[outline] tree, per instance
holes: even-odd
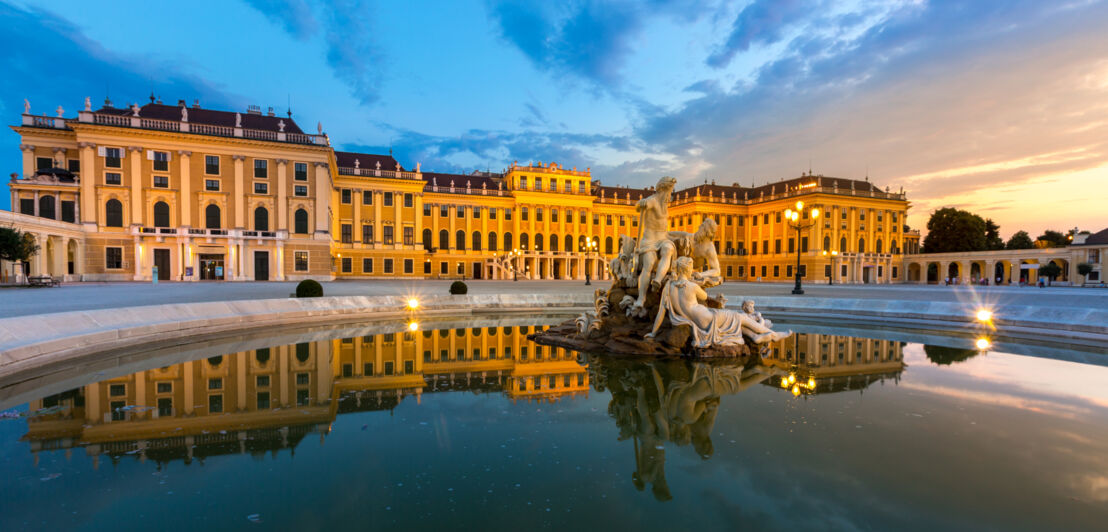
[[[964,251],[978,251],[986,249],[986,223],[981,217],[966,211],[948,207],[935,211],[931,216],[927,224],[928,233],[923,242],[923,253],[959,252]]]
[[[995,222],[990,219],[985,219],[986,235],[986,249],[991,250],[999,250],[1004,249],[1005,245],[999,234],[999,227]]]
[[[1064,247],[1068,245],[1071,239],[1065,234],[1061,232],[1052,230],[1047,230],[1035,240],[1035,247],[1044,248]]]
[[[1011,250],[1026,249],[1031,249],[1035,247],[1034,243],[1027,232],[1021,230],[1012,235],[1012,236],[1008,241],[1005,248]]]
[[[1055,263],[1052,262],[1039,266],[1038,275],[1045,277],[1052,283],[1055,278],[1062,273],[1062,268]]]
[[[4,260],[14,262],[26,262],[38,252],[39,247],[36,243],[33,235],[29,233],[25,233],[13,228],[6,228],[0,227],[0,260]]]
[[[1093,270],[1093,266],[1088,263],[1079,263],[1076,268],[1078,274],[1082,275],[1086,283],[1087,281],[1087,277]]]
[[[968,349],[931,345],[925,345],[923,347],[925,354],[929,360],[937,365],[950,365],[958,362],[962,362],[980,354],[980,351]]]

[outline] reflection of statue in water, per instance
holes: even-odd
[[[743,312],[721,308],[710,308],[704,304],[708,297],[706,292],[690,278],[692,271],[692,259],[688,257],[679,257],[676,262],[674,269],[675,278],[669,281],[662,291],[659,311],[655,320],[652,332],[646,338],[653,338],[668,314],[671,323],[676,326],[691,325],[693,346],[703,348],[713,346],[742,345],[744,328],[754,333],[751,337],[756,344],[786,338],[791,335],[791,331],[778,333],[759,323]]]
[[[656,360],[646,363],[593,355],[589,360],[590,378],[600,390],[609,389],[612,395],[608,410],[619,428],[619,440],[633,439],[637,469],[632,475],[633,484],[642,491],[648,483],[656,499],[664,501],[672,498],[665,476],[665,442],[672,442],[680,446],[691,445],[700,458],[709,459],[714,452],[711,439],[721,395],[735,394],[772,376],[771,370],[762,366],[744,367],[735,363],[708,363],[677,360]]]
[[[668,205],[676,180],[670,177],[662,177],[657,184],[657,189],[654,194],[639,201],[636,207],[640,217],[640,232],[636,250],[640,270],[637,282],[638,294],[631,312],[637,316],[644,316],[646,312],[644,306],[648,289],[660,287],[670,267],[671,260],[675,255],[676,249],[669,237],[668,226]]]

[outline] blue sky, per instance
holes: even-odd
[[[1108,5],[1101,1],[742,1],[514,2],[470,0],[401,2],[272,0],[167,2],[42,0],[0,4],[1,41],[8,53],[0,58],[0,109],[10,125],[18,123],[24,97],[38,114],[63,106],[71,116],[89,95],[98,103],[109,93],[116,104],[145,101],[151,91],[168,102],[199,99],[202,106],[238,110],[254,103],[283,112],[289,102],[300,127],[312,131],[320,121],[338,149],[393,151],[404,165],[439,171],[501,170],[512,161],[555,161],[567,166],[590,167],[603,184],[651,185],[660,175],[674,175],[685,186],[707,179],[749,185],[793,177],[810,168],[826,175],[870,179],[881,186],[906,189],[913,204],[910,224],[922,227],[929,212],[944,205],[965,208],[999,221],[1003,234],[1075,226],[1096,231],[1108,222],[1108,41]],[[18,136],[7,130],[0,155],[6,173],[19,170]],[[7,208],[11,197],[0,194],[0,207]]]

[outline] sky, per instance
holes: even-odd
[[[0,2],[0,70],[0,113],[11,126],[19,123],[25,97],[36,114],[53,113],[60,104],[73,117],[87,96],[97,103],[109,96],[116,105],[147,101],[151,92],[168,103],[199,98],[202,107],[241,111],[253,104],[291,112],[304,131],[321,123],[336,149],[394,153],[403,166],[442,172],[501,171],[514,161],[541,161],[586,168],[605,185],[650,186],[665,174],[677,177],[681,188],[709,180],[750,186],[796,177],[805,172],[870,181],[909,194],[911,227],[923,229],[931,212],[950,205],[997,221],[1003,238],[1024,229],[1034,237],[1046,229],[1100,231],[1108,221],[1108,0],[954,1],[896,0],[599,1],[519,2],[491,0],[408,1],[194,0],[189,2],[56,0]],[[0,164],[6,175],[20,170],[19,137],[8,128],[0,134]],[[0,208],[10,209],[10,193],[0,193]]]

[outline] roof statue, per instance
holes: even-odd
[[[87,111],[91,111],[91,101],[90,97],[86,97],[84,103],[84,110]]]
[[[322,135],[323,133],[323,129],[321,123],[322,122],[317,122],[317,131],[319,135]]]
[[[130,107],[132,112],[132,116],[137,117],[139,116],[139,106],[136,104],[132,103],[131,107]]]
[[[237,128],[241,128],[242,126],[242,116],[240,112],[236,112],[235,115],[235,127]]]
[[[360,161],[359,159],[355,159],[355,163],[354,166],[355,170],[358,170],[360,167]],[[379,161],[378,164],[379,166]]]
[[[284,132],[286,125],[283,119],[278,121],[278,128],[279,132]]]
[[[421,163],[419,162],[417,162],[415,168],[415,172],[417,173],[421,173]]]
[[[380,160],[377,160],[375,166],[376,170],[380,171],[381,165]]]
[[[62,118],[64,114],[64,110],[62,106],[60,105],[59,105],[56,110],[57,116],[58,118]]]
[[[188,111],[187,107],[182,107],[181,110],[181,121],[184,122],[188,122]]]

